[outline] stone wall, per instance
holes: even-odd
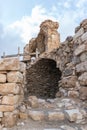
[[[40,58],[47,58],[54,59],[57,63],[58,68],[60,69],[62,73],[62,77],[60,81],[60,85],[59,92],[58,91],[57,96],[66,96],[78,98],[85,100],[87,99],[87,19],[81,22],[80,26],[76,27],[75,32],[75,34],[72,38],[71,36],[67,37],[65,41],[62,44],[61,42],[60,48],[56,49],[53,51],[49,53],[45,53],[41,55],[40,54]]]
[[[16,124],[18,116],[18,112],[19,113],[18,109],[17,109],[21,102],[22,102],[24,93],[24,76],[25,68],[25,64],[20,62],[19,61],[17,58],[8,58],[0,60],[0,124],[2,124],[2,126],[9,127],[10,127]]]

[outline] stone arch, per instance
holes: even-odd
[[[58,86],[58,82],[61,78],[61,70],[60,72],[59,68],[56,67],[56,61],[52,59],[46,58],[48,59],[44,58],[42,58],[39,60],[28,69],[26,74],[27,88],[27,94],[26,94],[27,96],[34,95],[38,97],[39,98],[55,98],[55,96],[59,88]]]

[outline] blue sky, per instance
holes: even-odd
[[[81,21],[86,18],[87,18],[87,0],[42,0],[19,0],[0,0],[0,56],[5,50],[6,54],[10,54],[17,53],[17,47],[20,46],[22,51],[25,44],[27,44],[32,37],[36,37],[39,31],[39,26],[41,22],[47,19],[51,19],[59,22],[60,26],[58,30],[60,32],[61,40],[62,42],[67,36],[72,35],[74,35],[74,31],[76,26],[78,26]]]

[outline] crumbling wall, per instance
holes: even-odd
[[[45,52],[50,52],[55,49],[58,48],[59,48],[60,44],[60,35],[57,31],[57,30],[59,26],[58,22],[54,22],[51,20],[45,20],[45,21],[41,23],[40,28],[40,32],[39,32],[37,37],[36,38],[32,38],[29,42],[29,44],[27,44],[24,48],[24,54],[29,53],[27,52],[31,53],[36,51],[36,47],[40,53],[41,54]],[[25,58],[24,56],[24,60],[27,60],[28,59],[27,55]],[[29,58],[30,60],[30,57]]]
[[[23,94],[24,96],[24,78],[25,68],[25,64],[20,62],[19,61],[17,58],[8,58],[0,60],[0,124],[2,124],[2,126],[9,127],[11,127],[16,124],[18,117],[19,112],[17,108],[18,108],[18,107],[22,101],[24,97]]]
[[[62,76],[60,81],[60,85],[59,92],[55,95],[58,96],[67,96],[72,97],[79,98],[83,100],[86,100],[87,98],[87,19],[81,22],[80,26],[76,27],[75,32],[75,34],[72,38],[71,36],[66,38],[66,40],[62,43],[58,49],[56,49],[50,53],[45,53],[40,56],[41,58],[43,57],[47,58],[54,59],[57,63],[58,68],[61,70],[62,74]]]

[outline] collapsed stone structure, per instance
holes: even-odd
[[[34,64],[36,65],[42,59],[48,59],[48,61],[50,65],[50,61],[49,59],[56,61],[57,67],[61,72],[62,76],[60,76],[61,79],[59,85],[59,90],[57,94],[55,95],[60,96],[61,96],[78,97],[81,95],[80,98],[85,100],[86,99],[87,99],[87,78],[87,66],[86,68],[87,62],[87,55],[86,50],[87,34],[87,28],[86,30],[87,24],[87,20],[82,21],[80,25],[81,26],[76,27],[75,31],[75,35],[73,37],[71,36],[67,37],[65,41],[62,43],[60,43],[58,39],[60,39],[59,35],[56,32],[54,37],[51,36],[53,36],[53,32],[57,31],[58,24],[56,22],[48,21],[50,20],[46,21],[42,23],[40,27],[41,27],[40,32],[37,37],[38,38],[33,39],[34,43],[33,43],[31,39],[30,42],[27,46],[25,46],[24,51],[25,53],[26,47],[28,51],[29,49],[29,52],[35,52],[35,51],[37,47],[41,54],[40,55],[37,63]],[[45,49],[47,45],[48,46],[49,46],[47,51],[46,49],[42,51],[41,49],[43,48],[42,45],[44,44],[45,38],[41,38],[45,36],[44,35],[49,39],[49,35],[51,37],[51,41],[47,40],[45,44]],[[43,35],[43,30],[42,32],[44,25],[46,29],[45,31]],[[57,44],[53,44],[56,42],[54,41],[58,41]],[[29,87],[29,81],[27,86]],[[51,32],[49,33],[47,35],[47,32]],[[34,87],[31,84],[32,88]],[[37,45],[37,43],[39,44],[41,45]],[[33,83],[35,78],[33,79]],[[41,81],[39,80],[38,80],[39,82]],[[35,70],[34,66],[33,67]],[[30,71],[31,67],[29,70]],[[33,46],[34,45],[36,46]],[[43,64],[44,66],[44,63]],[[39,90],[39,87],[38,88]]]
[[[40,31],[37,37],[33,39],[30,40],[29,44],[27,44],[24,48],[24,54],[31,53],[35,52],[37,48],[40,53],[39,57],[32,65],[31,62],[31,57],[29,56],[24,56],[24,61],[26,61],[26,67],[25,64],[18,61],[19,60],[14,58],[12,59],[7,59],[7,58],[0,61],[0,122],[2,125],[11,127],[12,126],[16,123],[18,117],[22,118],[20,119],[25,119],[29,117],[33,119],[34,120],[41,120],[45,119],[51,121],[55,120],[56,121],[60,121],[69,120],[70,122],[74,122],[83,123],[87,121],[87,108],[86,104],[84,107],[84,105],[87,99],[87,19],[86,19],[81,22],[81,23],[75,30],[75,34],[72,38],[72,36],[67,37],[65,41],[62,43],[60,43],[60,37],[58,32],[57,31],[59,24],[50,20],[47,20],[42,23],[40,27]],[[37,112],[33,110],[30,109],[35,108],[39,108],[37,107],[42,107],[46,109],[46,112],[47,113],[40,111]],[[39,98],[43,97],[44,98],[53,98],[55,97],[57,99],[45,101],[37,99],[35,96]],[[78,103],[71,99],[70,98],[76,98],[76,101],[80,99],[82,99]],[[80,128],[82,130],[86,130],[87,128],[87,124],[85,127],[81,126]],[[25,99],[24,94],[27,95],[27,100],[26,102],[22,101]],[[67,128],[63,130],[71,129],[71,127],[64,127]],[[64,99],[60,100],[62,96],[62,98],[67,98],[67,97],[70,99]],[[48,107],[49,108],[53,111],[47,111]],[[78,128],[73,129],[72,127],[72,130],[76,130],[80,129]],[[54,106],[53,107],[54,102],[58,103]],[[59,129],[61,130],[64,128],[62,127]],[[24,111],[28,111],[28,113],[26,112]],[[84,102],[81,101],[83,100]],[[8,117],[9,114],[9,119]]]

